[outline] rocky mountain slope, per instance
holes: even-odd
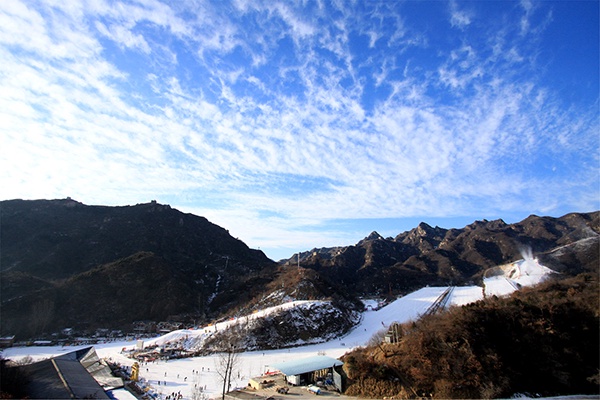
[[[446,229],[422,223],[412,230],[398,234],[395,238],[384,238],[375,231],[354,246],[315,249],[300,254],[300,266],[315,270],[325,278],[353,288],[357,293],[366,294],[378,293],[395,295],[411,291],[426,284],[455,285],[480,282],[485,269],[523,258],[522,253],[526,251],[541,257],[558,272],[594,270],[598,265],[600,221],[600,212],[587,213],[572,213],[559,218],[531,216],[518,223],[508,224],[501,220],[489,221],[477,221],[461,229]],[[289,259],[280,262],[284,265],[296,265],[298,254]],[[553,248],[562,247],[564,254]]]
[[[17,200],[1,202],[1,236],[0,273],[2,312],[2,332],[27,332],[33,334],[61,327],[93,328],[98,327],[122,327],[136,320],[159,320],[179,318],[192,315],[196,318],[213,318],[229,308],[252,298],[271,280],[277,265],[261,252],[249,248],[242,242],[230,236],[226,230],[198,216],[183,213],[155,202],[123,207],[88,206],[70,199],[29,201]]]
[[[255,270],[271,262],[261,251],[249,249],[243,242],[230,236],[226,230],[209,222],[205,218],[183,213],[156,202],[121,207],[89,206],[70,199],[58,200],[40,200],[32,201],[14,200],[1,202],[2,224],[2,239],[1,272],[17,271],[44,278],[66,278],[74,274],[86,271],[93,267],[129,256],[140,251],[148,251],[158,254],[168,262],[190,271],[210,265]]]
[[[122,207],[87,206],[71,199],[30,201],[16,200],[0,202],[0,267],[1,333],[29,337],[66,328],[92,332],[98,328],[131,330],[134,321],[177,321],[186,325],[204,324],[228,315],[250,313],[256,309],[295,299],[332,299],[341,313],[360,308],[360,304],[337,285],[324,280],[314,271],[279,266],[259,251],[248,248],[244,243],[230,236],[226,230],[198,216],[183,213],[155,202]]]
[[[293,300],[331,299],[342,314],[360,308],[357,295],[398,295],[429,284],[458,284],[479,281],[485,269],[521,258],[520,251],[528,246],[552,268],[559,271],[591,271],[598,266],[600,219],[599,212],[568,215],[558,218],[532,216],[516,224],[506,224],[502,221],[478,221],[462,229],[433,228],[424,223],[393,238],[384,238],[375,232],[353,246],[317,249],[300,254],[300,268],[295,257],[278,264],[229,235],[227,231],[198,216],[187,214],[155,202],[121,207],[87,206],[71,199],[30,201],[14,200],[0,202],[0,267],[1,333],[31,337],[69,327],[81,330],[104,328],[130,330],[134,321],[173,321],[202,324],[227,316],[248,314],[255,310]]]

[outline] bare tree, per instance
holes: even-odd
[[[216,371],[220,378],[223,384],[222,389],[222,399],[225,400],[225,395],[231,388],[231,379],[233,371],[238,369],[239,363],[239,354],[241,350],[238,344],[236,336],[224,335],[222,341],[219,346],[220,353],[219,351],[216,363]]]
[[[387,329],[381,329],[372,335],[367,344],[370,346],[377,346],[381,344],[384,340],[387,333]]]

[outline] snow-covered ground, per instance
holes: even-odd
[[[187,350],[193,350],[200,349],[205,339],[206,339],[216,332],[223,331],[240,322],[245,322],[261,318],[267,315],[273,314],[287,309],[298,308],[310,309],[311,307],[320,303],[324,303],[324,301],[317,301],[295,300],[279,305],[263,309],[246,316],[238,318],[233,318],[203,327],[199,329],[186,329],[176,330],[156,338],[144,341],[144,347],[149,347],[155,345],[162,346],[168,343],[182,342]]]
[[[346,335],[337,339],[318,344],[275,350],[245,352],[240,355],[239,366],[233,377],[234,386],[245,387],[250,377],[258,376],[269,370],[271,364],[317,355],[325,355],[336,358],[340,357],[354,347],[365,345],[377,332],[387,328],[392,322],[404,322],[417,319],[421,315],[449,288],[446,287],[426,287],[401,298],[376,311],[365,311],[359,324]],[[183,359],[153,362],[141,365],[140,376],[153,393],[159,398],[164,398],[174,392],[179,392],[187,399],[191,398],[196,387],[202,387],[209,397],[216,397],[220,392],[220,383],[215,367],[217,360],[216,356],[207,356]],[[485,278],[485,295],[503,295],[511,293],[518,287],[532,285],[544,279],[551,271],[537,263],[534,259],[528,258],[505,266],[503,275]],[[159,344],[181,340],[200,340],[215,331],[227,329],[236,320],[231,320],[194,330],[180,330],[146,341],[145,345]],[[66,346],[68,347],[15,347],[3,350],[2,357],[14,360],[30,355],[35,361],[70,352],[82,347]],[[136,346],[137,341],[131,340],[94,345],[100,357],[109,358],[124,365],[130,365],[135,361],[122,354],[122,349]],[[447,305],[463,305],[483,298],[483,288],[478,286],[454,287]],[[301,306],[307,302],[295,301],[260,311],[244,318],[258,318],[281,309]],[[113,396],[119,399],[131,399],[131,395],[123,390],[113,391]]]
[[[504,266],[498,267],[503,273],[499,275],[486,278],[484,281],[486,295],[495,295],[500,296],[509,294],[515,291],[521,286],[531,286],[540,282],[549,274],[555,272],[538,263],[535,258],[526,257],[526,258]]]

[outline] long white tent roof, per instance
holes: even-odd
[[[333,367],[343,365],[343,362],[334,358],[326,356],[315,356],[311,357],[305,358],[268,365],[272,368],[278,370],[287,376],[296,375]]]

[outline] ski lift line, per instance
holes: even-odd
[[[440,310],[441,309],[445,308],[448,302],[455,287],[451,286],[446,289],[433,303],[426,311],[425,314],[428,315],[433,314]]]
[[[521,289],[517,286],[517,284],[516,283],[509,279],[505,277],[503,278],[517,291]]]
[[[455,288],[456,287],[453,286],[449,287],[447,295],[446,295],[442,301],[441,307],[444,308],[445,308],[452,296],[452,294]]]

